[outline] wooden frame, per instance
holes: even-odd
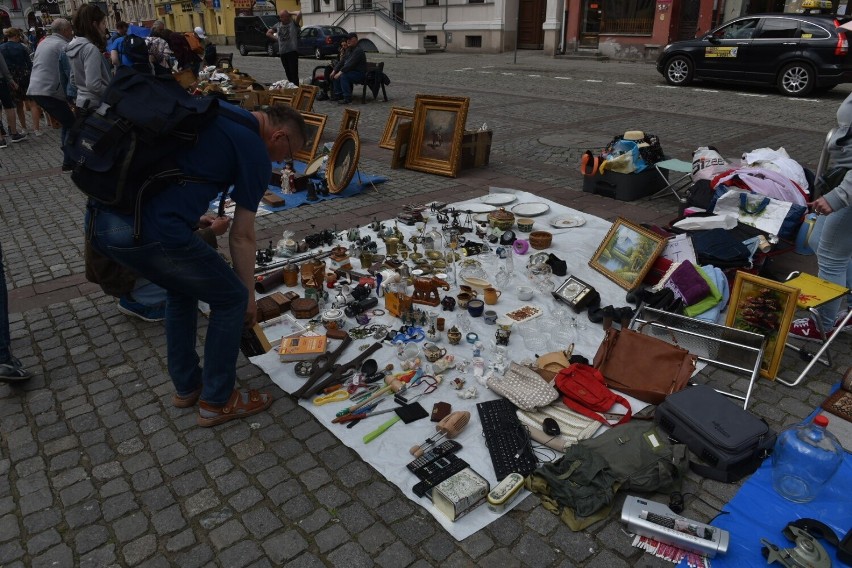
[[[760,369],[760,375],[773,381],[776,377],[785,347],[787,337],[796,309],[799,293],[799,289],[738,270],[733,286],[725,324],[726,326],[763,335],[766,339]]]
[[[412,125],[411,120],[403,120],[398,125],[396,129],[396,136],[391,163],[391,169],[400,169],[404,166],[410,140]]]
[[[379,144],[381,148],[394,150],[397,136],[397,130],[401,121],[406,120],[412,120],[414,112],[413,109],[398,107],[393,107],[390,112],[381,138]]]
[[[314,101],[319,91],[319,87],[312,85],[300,85],[293,99],[292,104],[293,108],[302,112],[311,112]]]
[[[327,115],[304,112],[301,112],[305,121],[308,137],[303,148],[293,153],[293,158],[308,163],[313,160],[320,144],[327,119]]]
[[[417,95],[412,122],[412,130],[405,167],[409,169],[435,174],[455,177],[460,167],[462,142],[469,104],[469,97]]]
[[[294,95],[271,95],[269,98],[269,104],[272,105],[279,104],[283,104],[288,106],[292,106],[293,98],[294,100]]]
[[[349,108],[345,108],[339,129],[338,135],[347,130],[357,131],[357,127],[361,111]]]
[[[621,217],[618,217],[597,249],[589,262],[590,266],[623,288],[631,290],[639,286],[656,259],[662,252],[667,242],[666,238],[639,226]]]
[[[357,131],[351,130],[345,130],[339,134],[335,141],[327,163],[326,176],[329,192],[335,194],[345,189],[349,184],[356,172],[360,155],[360,141]]]

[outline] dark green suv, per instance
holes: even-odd
[[[697,79],[746,84],[775,85],[782,94],[790,96],[806,96],[815,91],[825,91],[839,84],[852,80],[852,57],[849,52],[848,30],[840,26],[851,19],[827,15],[778,14],[757,14],[738,18],[724,24],[699,38],[675,42],[666,46],[657,59],[657,69],[671,85],[684,86]]]

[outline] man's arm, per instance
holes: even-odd
[[[276,25],[268,29],[267,30],[265,35],[269,38],[272,39],[276,37],[276,34],[278,27],[277,23]]]
[[[229,245],[233,266],[238,277],[248,289],[248,302],[245,319],[245,323],[249,328],[256,323],[256,305],[254,287],[254,272],[256,253],[255,220],[255,213],[237,205],[235,209],[233,224],[229,236]]]

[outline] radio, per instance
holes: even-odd
[[[632,496],[627,496],[621,515],[621,521],[626,523],[629,532],[648,537],[676,547],[712,558],[719,554],[726,554],[729,543],[729,535],[727,531],[698,522],[676,514],[663,504]]]

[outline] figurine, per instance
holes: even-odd
[[[295,175],[290,162],[285,162],[284,168],[281,171],[281,189],[284,194],[293,194],[296,190]]]

